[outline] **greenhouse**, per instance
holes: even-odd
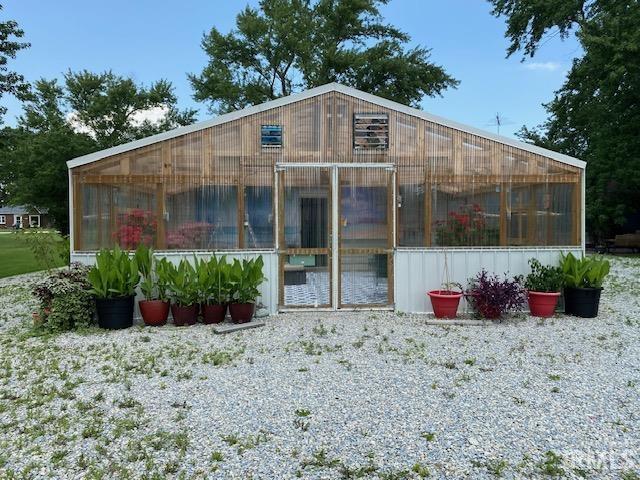
[[[445,262],[453,280],[463,283],[483,267],[496,273],[525,274],[529,257],[535,257],[544,262],[555,262],[561,252],[584,252],[584,162],[565,155],[466,126],[338,84],[330,84],[68,161],[72,259],[90,264],[97,250],[117,244],[129,250],[142,243],[152,246],[158,254],[176,260],[217,254],[245,258],[263,256],[267,281],[263,287],[261,302],[273,313],[297,308],[340,309],[364,308],[419,312],[432,311],[425,291],[442,285]]]

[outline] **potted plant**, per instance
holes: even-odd
[[[561,254],[560,267],[563,273],[564,285],[565,313],[585,318],[595,318],[598,314],[599,305],[603,282],[610,270],[610,264],[607,260],[594,257],[588,257],[576,258],[571,252],[566,255]]]
[[[208,262],[203,260],[196,264],[197,271],[203,322],[205,324],[211,324],[223,322],[225,318],[229,299],[229,289],[228,274],[229,266],[226,261],[226,256],[222,256],[219,260],[213,255]]]
[[[99,327],[109,329],[118,329],[131,327],[133,323],[133,315],[135,291],[140,279],[136,258],[130,258],[127,252],[116,245],[113,250],[103,249],[96,255],[96,262],[87,275],[92,287],[91,292],[96,298],[96,305]]]
[[[528,294],[528,299],[529,309],[532,316],[546,318],[550,317],[554,314],[558,301],[563,283],[563,277],[561,269],[558,267],[542,265],[536,258],[530,258],[529,263],[532,272],[526,276],[524,285]]]
[[[168,263],[166,259],[155,260],[153,254],[153,250],[141,243],[136,250],[135,256],[141,276],[140,289],[145,299],[138,302],[141,315],[145,324],[151,326],[156,326],[165,325],[167,321],[170,306],[167,295],[167,277],[165,273]]]
[[[459,302],[463,295],[462,286],[456,283],[450,281],[447,257],[446,251],[444,257],[444,282],[441,289],[428,291],[428,295],[432,304],[435,318],[456,318]],[[457,288],[460,290],[453,290]]]
[[[526,293],[518,278],[510,280],[508,278],[502,279],[496,275],[490,275],[483,269],[477,276],[469,280],[469,286],[464,295],[474,311],[483,318],[492,320],[499,319],[507,312],[521,310],[525,302]]]
[[[263,274],[263,262],[262,255],[254,259],[240,261],[236,258],[229,269],[230,300],[229,309],[233,323],[243,323],[251,321],[255,310],[255,302],[259,295],[258,287],[267,279]]]
[[[196,323],[199,310],[197,281],[195,269],[188,261],[182,259],[177,268],[172,264],[167,262],[167,272],[168,281],[167,286],[172,298],[171,311],[174,323],[177,326],[192,325]]]

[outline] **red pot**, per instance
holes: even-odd
[[[142,300],[138,301],[141,315],[145,324],[149,326],[159,326],[166,325],[169,312],[169,302],[160,300]]]
[[[531,316],[546,318],[553,316],[560,296],[560,292],[540,292],[528,291],[528,302]]]
[[[460,300],[463,294],[460,292],[445,290],[434,290],[427,292],[433,307],[435,318],[455,318],[456,316]]]
[[[204,324],[214,324],[224,322],[226,314],[227,306],[226,304],[203,304],[202,307],[202,315]]]
[[[246,323],[252,320],[255,308],[255,304],[251,303],[230,303],[229,306],[229,310],[233,323]]]
[[[195,304],[187,306],[183,306],[175,304],[171,304],[171,310],[173,318],[173,321],[176,326],[193,325],[196,323],[199,309],[199,305]]]

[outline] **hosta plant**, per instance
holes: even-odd
[[[563,273],[565,286],[572,288],[601,288],[605,277],[607,276],[610,270],[610,264],[608,260],[596,258],[595,256],[578,258],[571,253],[566,254],[568,255],[561,254],[560,267]]]
[[[490,319],[499,319],[506,313],[513,311],[521,311],[526,301],[526,292],[519,279],[517,278],[510,280],[508,278],[502,279],[497,275],[490,275],[484,269],[469,281],[469,285],[465,293],[465,297],[475,312],[483,318]]]

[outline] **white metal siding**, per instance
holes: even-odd
[[[431,290],[439,289],[444,281],[444,260],[445,250],[431,249],[398,249],[395,254],[394,271],[395,307],[398,312],[432,313],[433,309],[426,293]],[[528,259],[535,257],[545,264],[557,264],[561,252],[572,252],[576,255],[582,255],[583,250],[578,247],[556,248],[520,248],[498,249],[447,249],[446,253],[448,261],[450,280],[466,286],[468,279],[474,276],[484,267],[489,273],[496,273],[502,276],[506,273],[510,276],[529,273]],[[461,311],[467,307],[462,301]]]
[[[241,259],[247,259],[256,258],[261,254],[264,261],[264,274],[268,279],[260,288],[260,296],[258,301],[263,303],[271,314],[277,313],[278,293],[278,256],[274,251],[260,252],[254,252],[250,251],[244,252],[236,251],[238,252],[215,252],[216,257],[217,256],[226,255],[229,262],[236,258]],[[195,254],[198,259],[205,258],[210,258],[214,252],[157,252],[156,256],[166,258],[175,264],[179,263],[181,259],[193,260]],[[95,262],[95,253],[71,253],[71,261],[79,262],[88,265],[93,265]]]

